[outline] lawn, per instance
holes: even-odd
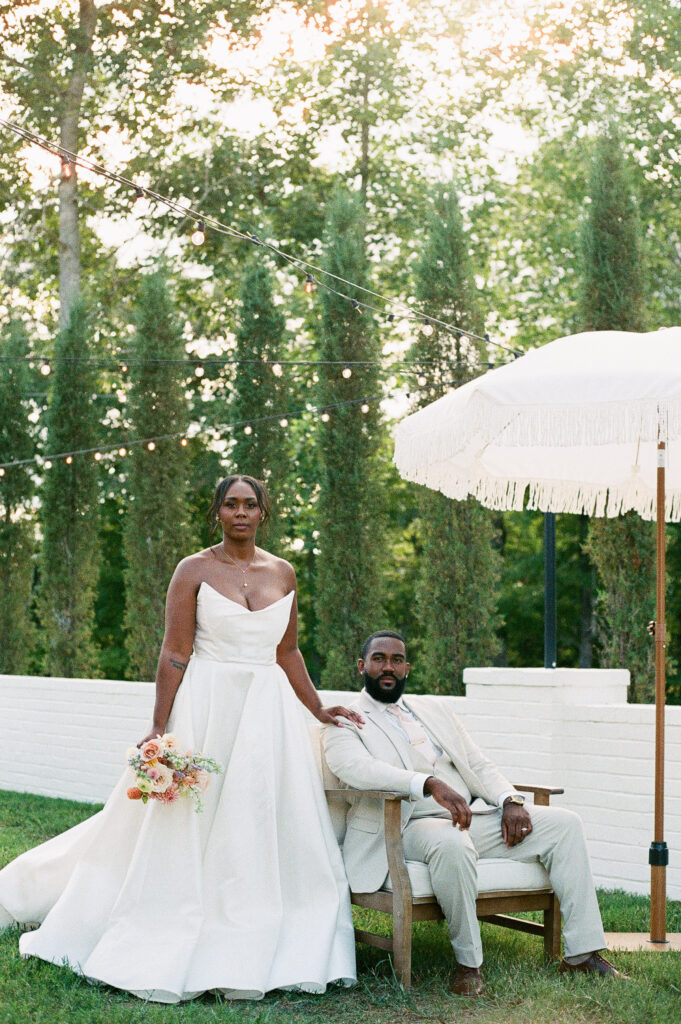
[[[540,939],[483,924],[486,995],[477,1001],[461,1000],[447,992],[453,957],[442,922],[425,922],[414,927],[414,987],[408,994],[396,983],[387,954],[358,945],[358,986],[349,990],[334,988],[321,998],[276,992],[258,1003],[229,1003],[212,994],[180,1007],[147,1004],[106,987],[94,987],[67,970],[34,959],[22,960],[18,954],[16,929],[0,935],[0,1024],[200,1024],[217,1021],[227,1024],[304,1024],[324,1018],[325,1024],[406,1024],[421,1022],[474,1021],[479,1024],[679,1024],[681,1020],[681,956],[677,953],[613,954],[614,962],[632,976],[629,983],[560,977],[554,964],[544,964]],[[0,864],[90,815],[94,806],[0,791]],[[647,899],[602,891],[599,895],[606,931],[646,930]],[[669,931],[681,931],[681,903],[670,903],[668,918]],[[380,927],[376,915],[361,911],[363,926]]]

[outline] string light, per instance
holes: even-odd
[[[199,220],[196,224],[196,226],[191,236],[191,240],[192,244],[198,247],[202,245],[205,241],[206,237],[205,224],[203,220]]]
[[[346,365],[342,371],[342,374],[343,378],[348,379],[352,376],[352,370],[350,366]]]
[[[180,443],[182,447],[186,447],[188,444],[188,439],[185,437],[181,438],[181,439]]]
[[[205,373],[205,369],[201,363],[198,363],[195,368],[194,372],[196,377],[199,378],[203,377]]]
[[[273,374],[277,377],[281,377],[283,374],[283,370],[281,365],[279,362],[275,362],[272,366],[272,370]]]
[[[121,372],[125,374],[126,373],[128,372],[128,368],[127,364],[123,363],[122,363],[120,367]]]
[[[5,469],[1,467],[0,468],[0,477],[4,476],[5,474]]]
[[[135,199],[133,205],[134,210],[139,216],[144,217],[150,213],[152,204],[149,196],[144,189],[139,186],[136,186],[135,191]]]
[[[50,374],[51,370],[50,363],[46,360],[41,364],[40,371],[41,375],[46,376]]]
[[[427,379],[423,373],[419,373],[417,377],[417,382],[422,388],[427,383]]]
[[[54,459],[63,459],[68,465],[72,464],[76,455],[92,455],[99,462],[105,455],[98,449],[91,448],[77,450],[42,459],[39,455],[32,458],[14,460],[0,464],[0,470],[6,471],[7,468],[34,464],[48,469],[52,467]],[[105,453],[117,450],[121,457],[127,455],[130,447],[143,445],[150,451],[155,451],[158,440],[178,440],[184,446],[188,443],[186,435],[179,432],[157,436],[153,438],[141,438],[128,441],[127,445],[117,446],[113,444],[104,448]],[[353,399],[339,401],[322,409],[320,416],[322,422],[327,423],[330,419],[330,411],[341,408],[346,408],[358,405],[364,415],[369,411],[371,401],[381,402],[386,396],[382,393],[377,395],[359,400]],[[278,419],[282,427],[288,426],[292,418],[297,418],[310,413],[319,413],[320,409],[307,406],[282,416],[273,414],[258,417],[257,422],[271,422]],[[243,426],[244,432],[250,435],[253,431],[252,423],[241,422],[227,424],[227,429],[235,429]],[[466,381],[464,380],[439,381],[435,386],[442,388],[453,387]],[[216,440],[221,440],[221,435],[216,428],[202,431]],[[109,472],[114,473],[116,468],[110,465]],[[397,386],[394,377],[390,388]]]
[[[305,291],[309,296],[313,292],[314,284],[312,276],[308,273],[305,280]]]
[[[429,318],[427,316],[424,321],[423,332],[424,336],[431,336],[433,333],[433,327]]]
[[[193,218],[197,224],[192,236],[195,245],[204,244],[206,221],[217,232],[233,238],[263,246],[295,268],[304,272],[311,278],[310,270],[342,285],[351,287],[386,304],[398,305],[406,312],[400,316],[408,320],[423,320],[423,315],[406,304],[389,299],[367,287],[347,280],[340,276],[280,250],[273,243],[263,242],[255,233],[242,231],[211,218],[207,218],[198,211],[189,208],[169,198],[142,187],[135,182],[112,172],[88,159],[73,152],[1,117],[0,124],[22,138],[61,158],[64,176],[70,177],[78,166],[118,184],[134,189],[137,197],[141,191],[146,198],[162,204],[170,211]],[[506,350],[517,356],[523,353],[499,342],[492,342],[487,335],[483,337],[435,318],[428,318],[443,328],[459,335],[485,342]],[[317,279],[316,283],[342,298],[352,302],[353,307],[359,312],[361,308],[385,315],[385,311],[365,301],[361,302]],[[388,322],[394,322],[395,316],[391,312],[388,316]]]
[[[61,175],[63,180],[68,180],[72,178],[74,170],[74,166],[70,160],[67,157],[63,156],[61,158]]]

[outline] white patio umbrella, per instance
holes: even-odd
[[[612,517],[634,509],[643,519],[657,519],[657,605],[655,629],[655,681],[656,707],[654,839],[648,856],[651,866],[651,942],[666,941],[666,868],[668,853],[664,837],[665,575],[665,521],[681,520],[681,326],[643,334],[624,332],[590,332],[558,339],[472,381],[404,419],[396,430],[395,462],[401,475],[459,500],[472,495],[488,507],[499,510],[528,509]]]

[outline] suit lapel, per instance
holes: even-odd
[[[413,771],[413,764],[411,756],[411,747],[406,737],[402,737],[401,733],[387,722],[383,713],[374,707],[362,691],[359,702],[361,713],[369,719],[374,726],[378,728],[395,749],[404,767]]]

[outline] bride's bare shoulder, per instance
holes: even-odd
[[[288,561],[262,549],[258,548],[259,557],[262,557],[262,564],[282,579],[287,591],[296,588],[296,579],[295,572],[292,566]]]
[[[211,548],[207,548],[199,551],[187,556],[180,561],[177,566],[174,573],[174,579],[184,581],[195,581],[203,576],[204,569],[207,562],[215,559]]]

